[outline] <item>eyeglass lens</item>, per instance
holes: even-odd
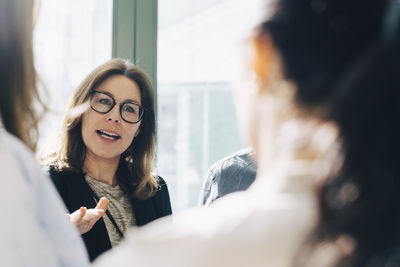
[[[116,103],[113,97],[101,92],[93,91],[91,97],[90,106],[91,104],[92,109],[98,112],[103,114],[107,113],[114,107]],[[135,123],[140,121],[144,111],[142,107],[134,103],[129,102],[125,102],[120,104],[120,114],[123,120],[130,123]]]

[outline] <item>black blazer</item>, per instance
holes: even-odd
[[[85,180],[83,174],[79,174],[71,171],[57,171],[50,167],[49,172],[50,176],[70,213],[74,212],[81,207],[93,208],[97,205],[93,198],[92,190]],[[159,189],[154,196],[145,200],[141,200],[130,198],[131,203],[137,225],[141,226],[161,217],[172,214],[170,200],[167,185],[159,175],[157,179],[159,185]],[[93,227],[90,231],[82,235],[83,240],[85,244],[91,261],[104,252],[111,249],[111,243],[105,225],[104,220],[100,219]]]

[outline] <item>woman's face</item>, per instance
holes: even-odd
[[[114,107],[110,111],[105,114],[101,114],[90,108],[82,115],[82,135],[83,141],[86,147],[86,158],[90,157],[95,160],[98,159],[119,160],[120,156],[130,145],[135,137],[139,132],[139,128],[141,121],[137,123],[133,124],[127,122],[122,119],[120,113],[120,104],[127,101],[141,105],[141,95],[139,87],[135,82],[124,76],[120,75],[112,75],[99,85],[96,91],[103,92],[113,97],[116,103]]]

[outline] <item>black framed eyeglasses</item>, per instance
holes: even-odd
[[[116,104],[116,102],[112,95],[108,94],[107,92],[103,92],[92,90],[90,97],[90,105],[93,110],[99,113],[104,114],[108,113],[113,109]],[[119,104],[121,105],[119,107],[121,117],[125,122],[133,124],[138,122],[142,119],[145,109],[141,106],[131,101],[126,101]]]

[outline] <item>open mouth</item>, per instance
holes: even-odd
[[[96,130],[96,133],[102,137],[110,140],[116,140],[122,137],[117,134],[103,130]]]

